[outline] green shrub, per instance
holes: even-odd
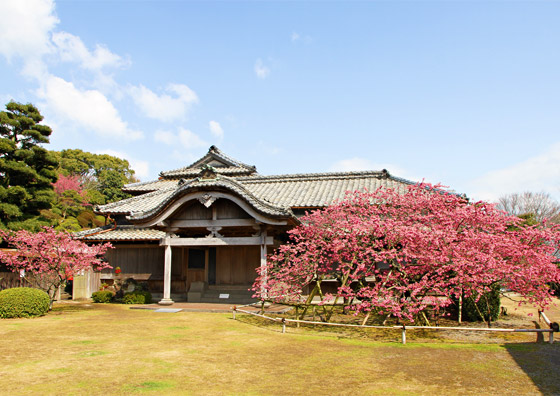
[[[463,300],[463,319],[469,321],[478,321],[482,320],[487,321],[492,321],[497,320],[500,312],[500,286],[496,284],[492,287],[490,291],[480,296],[479,300],[475,303],[476,296],[472,296]]]
[[[92,293],[92,298],[94,303],[110,303],[113,297],[113,293],[110,291],[99,291]]]
[[[135,290],[135,291],[127,293],[125,293],[123,298],[122,301],[124,304],[150,304],[152,301],[152,297],[151,293],[147,291]]]
[[[24,287],[13,288],[0,291],[0,318],[15,318],[41,316],[45,315],[48,312],[50,301],[48,294],[42,290]]]

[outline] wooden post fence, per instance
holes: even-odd
[[[493,328],[452,327],[432,326],[408,326],[404,325],[388,326],[362,325],[356,324],[332,323],[282,318],[277,317],[275,318],[254,312],[240,309],[236,306],[232,307],[234,321],[236,318],[236,312],[239,312],[259,317],[276,322],[282,323],[282,333],[286,333],[286,323],[291,322],[296,323],[297,328],[302,323],[307,324],[328,326],[341,327],[347,327],[370,328],[392,330],[401,330],[401,340],[402,344],[406,344],[406,330],[422,329],[439,330],[462,331],[502,332],[522,332],[549,333],[549,343],[553,345],[554,339],[554,333],[559,331],[559,325],[555,322],[551,322],[543,312],[539,311],[539,320],[543,320],[549,325],[550,329],[515,329]]]

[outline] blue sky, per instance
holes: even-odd
[[[36,104],[53,130],[50,149],[78,148],[95,153],[108,153],[128,158],[142,181],[156,178],[159,171],[179,168],[204,155],[211,143],[238,160],[257,166],[259,173],[274,174],[386,168],[396,176],[446,185],[473,198],[492,200],[510,192],[544,191],[560,199],[560,2],[454,1],[346,1],[308,2],[286,1],[98,1],[0,0],[0,101],[5,105],[10,99]]]

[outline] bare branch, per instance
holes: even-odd
[[[557,223],[560,219],[560,204],[551,197],[549,193],[541,192],[536,193],[527,191],[522,193],[514,193],[500,197],[498,201],[497,208],[516,216],[527,214],[532,214],[535,216],[535,220],[540,221],[548,219]]]

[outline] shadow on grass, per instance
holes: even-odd
[[[556,395],[560,394],[560,345],[557,341],[552,345],[548,343],[539,342],[537,343],[518,343],[504,344],[504,347],[519,366],[539,389],[542,394],[549,395]]]
[[[264,329],[276,332],[281,333],[282,329],[281,323],[276,322],[253,316],[245,314],[240,314],[238,313],[235,320],[245,324]],[[231,317],[230,320],[234,320]]]
[[[286,333],[291,334],[296,333],[300,335],[315,336],[324,336],[339,339],[355,339],[385,342],[398,342],[400,338],[400,332],[389,328],[384,330],[382,329],[360,328],[352,327],[348,328],[335,326],[308,324],[302,323],[299,327],[294,323],[287,323],[286,328]],[[237,314],[236,320],[249,325],[278,333],[282,333],[282,323],[262,318],[244,314]],[[418,331],[413,336],[411,333],[411,339],[416,339],[420,335],[424,335],[424,331]],[[293,316],[284,315],[292,319]]]
[[[95,307],[91,304],[56,304],[52,309],[49,313],[49,314],[53,314],[57,315],[65,313],[72,313],[77,312],[90,311],[94,309]]]

